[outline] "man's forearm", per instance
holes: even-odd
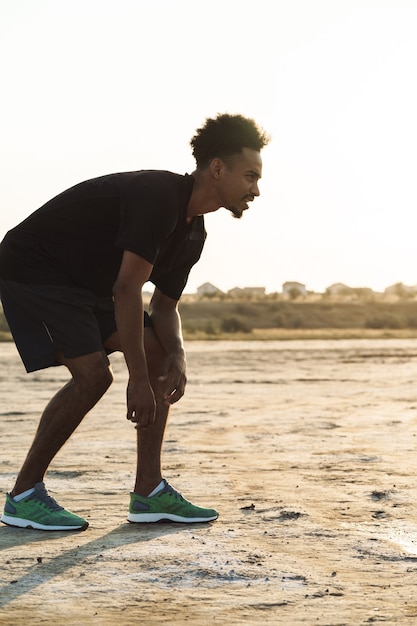
[[[141,291],[126,291],[122,289],[115,292],[114,299],[116,321],[121,347],[124,354],[129,373],[131,377],[147,377],[148,375],[143,338],[143,303]]]
[[[184,394],[186,383],[186,361],[182,335],[181,320],[175,301],[165,298],[157,296],[150,306],[150,314],[154,332],[165,350],[167,356],[162,366],[159,378],[163,400],[167,404],[173,404],[179,400]]]
[[[185,354],[182,332],[181,320],[179,312],[176,308],[167,308],[161,309],[151,306],[150,315],[154,331],[165,350],[167,354]]]

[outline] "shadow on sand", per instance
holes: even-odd
[[[41,568],[39,562],[31,566],[29,570],[23,576],[0,587],[0,608],[23,595],[50,581],[55,577],[61,575],[71,568],[94,555],[102,554],[106,550],[122,546],[147,542],[158,537],[162,537],[196,528],[201,528],[202,524],[182,524],[165,522],[154,524],[141,524],[139,533],[137,524],[124,523],[109,532],[83,544],[76,546],[42,562]],[[0,527],[0,550],[13,548],[24,549],[25,545],[55,541],[67,537],[68,533],[58,531],[53,533],[28,529],[20,529],[9,527]],[[90,531],[77,533],[80,538]],[[18,557],[21,558],[21,550]],[[72,531],[71,536],[75,535]]]

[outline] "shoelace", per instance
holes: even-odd
[[[184,500],[183,496],[177,491],[169,484],[167,482],[166,488],[165,486],[164,492],[169,494],[169,495],[173,496],[177,499]]]
[[[38,488],[32,495],[31,497],[39,501],[45,505],[45,506],[51,510],[57,511],[63,509],[63,507],[59,505],[53,497],[49,495],[45,488]]]

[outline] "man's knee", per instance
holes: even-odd
[[[91,371],[87,378],[86,383],[88,385],[92,385],[97,390],[99,394],[104,394],[113,382],[113,374],[109,363],[108,367],[104,366],[97,367]]]
[[[100,396],[104,394],[110,386],[113,381],[113,375],[107,355],[103,352],[98,352],[91,354],[69,359],[58,354],[58,360],[69,369],[75,383],[92,393]]]

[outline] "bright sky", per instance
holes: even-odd
[[[186,292],[192,292],[207,280],[225,291],[236,286],[263,286],[269,291],[281,291],[283,281],[294,280],[305,283],[309,290],[322,291],[334,281],[381,290],[395,282],[417,284],[416,212],[417,208],[417,0],[146,0],[0,0],[1,99],[0,104],[0,236],[57,193],[80,181],[111,172],[140,169],[168,169],[182,173],[195,169],[188,141],[205,118],[224,111],[252,116],[272,135],[272,142],[263,152],[264,169],[260,195],[240,222],[223,209],[207,217],[208,240],[201,262],[193,269]]]

